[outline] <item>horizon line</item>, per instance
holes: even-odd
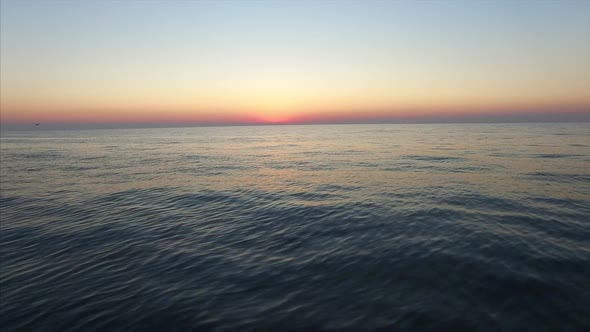
[[[43,127],[33,125],[26,127],[22,126],[13,128],[1,126],[1,132],[48,131],[65,131],[88,130],[110,130],[133,129],[156,129],[191,128],[241,127],[276,126],[301,126],[342,125],[413,125],[436,124],[463,124],[467,125],[472,124],[561,124],[584,123],[590,123],[590,116],[586,119],[534,120],[509,121],[503,120],[493,121],[480,121],[482,120],[466,121],[440,121],[436,120],[430,121],[367,122],[324,122],[278,123],[263,122],[241,123],[163,123],[159,125],[152,123],[90,123],[81,126],[77,126],[70,124],[56,123],[52,123]]]

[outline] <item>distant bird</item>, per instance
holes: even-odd
[[[41,124],[39,123],[34,123],[35,126],[39,126]]]

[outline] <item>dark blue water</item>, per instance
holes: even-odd
[[[590,124],[383,125],[290,126],[1,133],[1,261],[0,326],[2,330],[92,331],[135,330],[181,331],[228,330],[263,330],[524,331],[590,331]]]

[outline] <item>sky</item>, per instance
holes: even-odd
[[[590,1],[202,1],[103,1],[1,0],[0,90],[1,94],[0,124],[5,128],[30,127],[35,121],[47,126],[79,127],[244,124],[426,122],[547,121],[590,121]]]

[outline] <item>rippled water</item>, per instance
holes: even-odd
[[[371,330],[588,331],[590,324],[590,124],[385,125],[282,126],[1,133],[1,262],[0,327],[4,330],[282,330]]]

